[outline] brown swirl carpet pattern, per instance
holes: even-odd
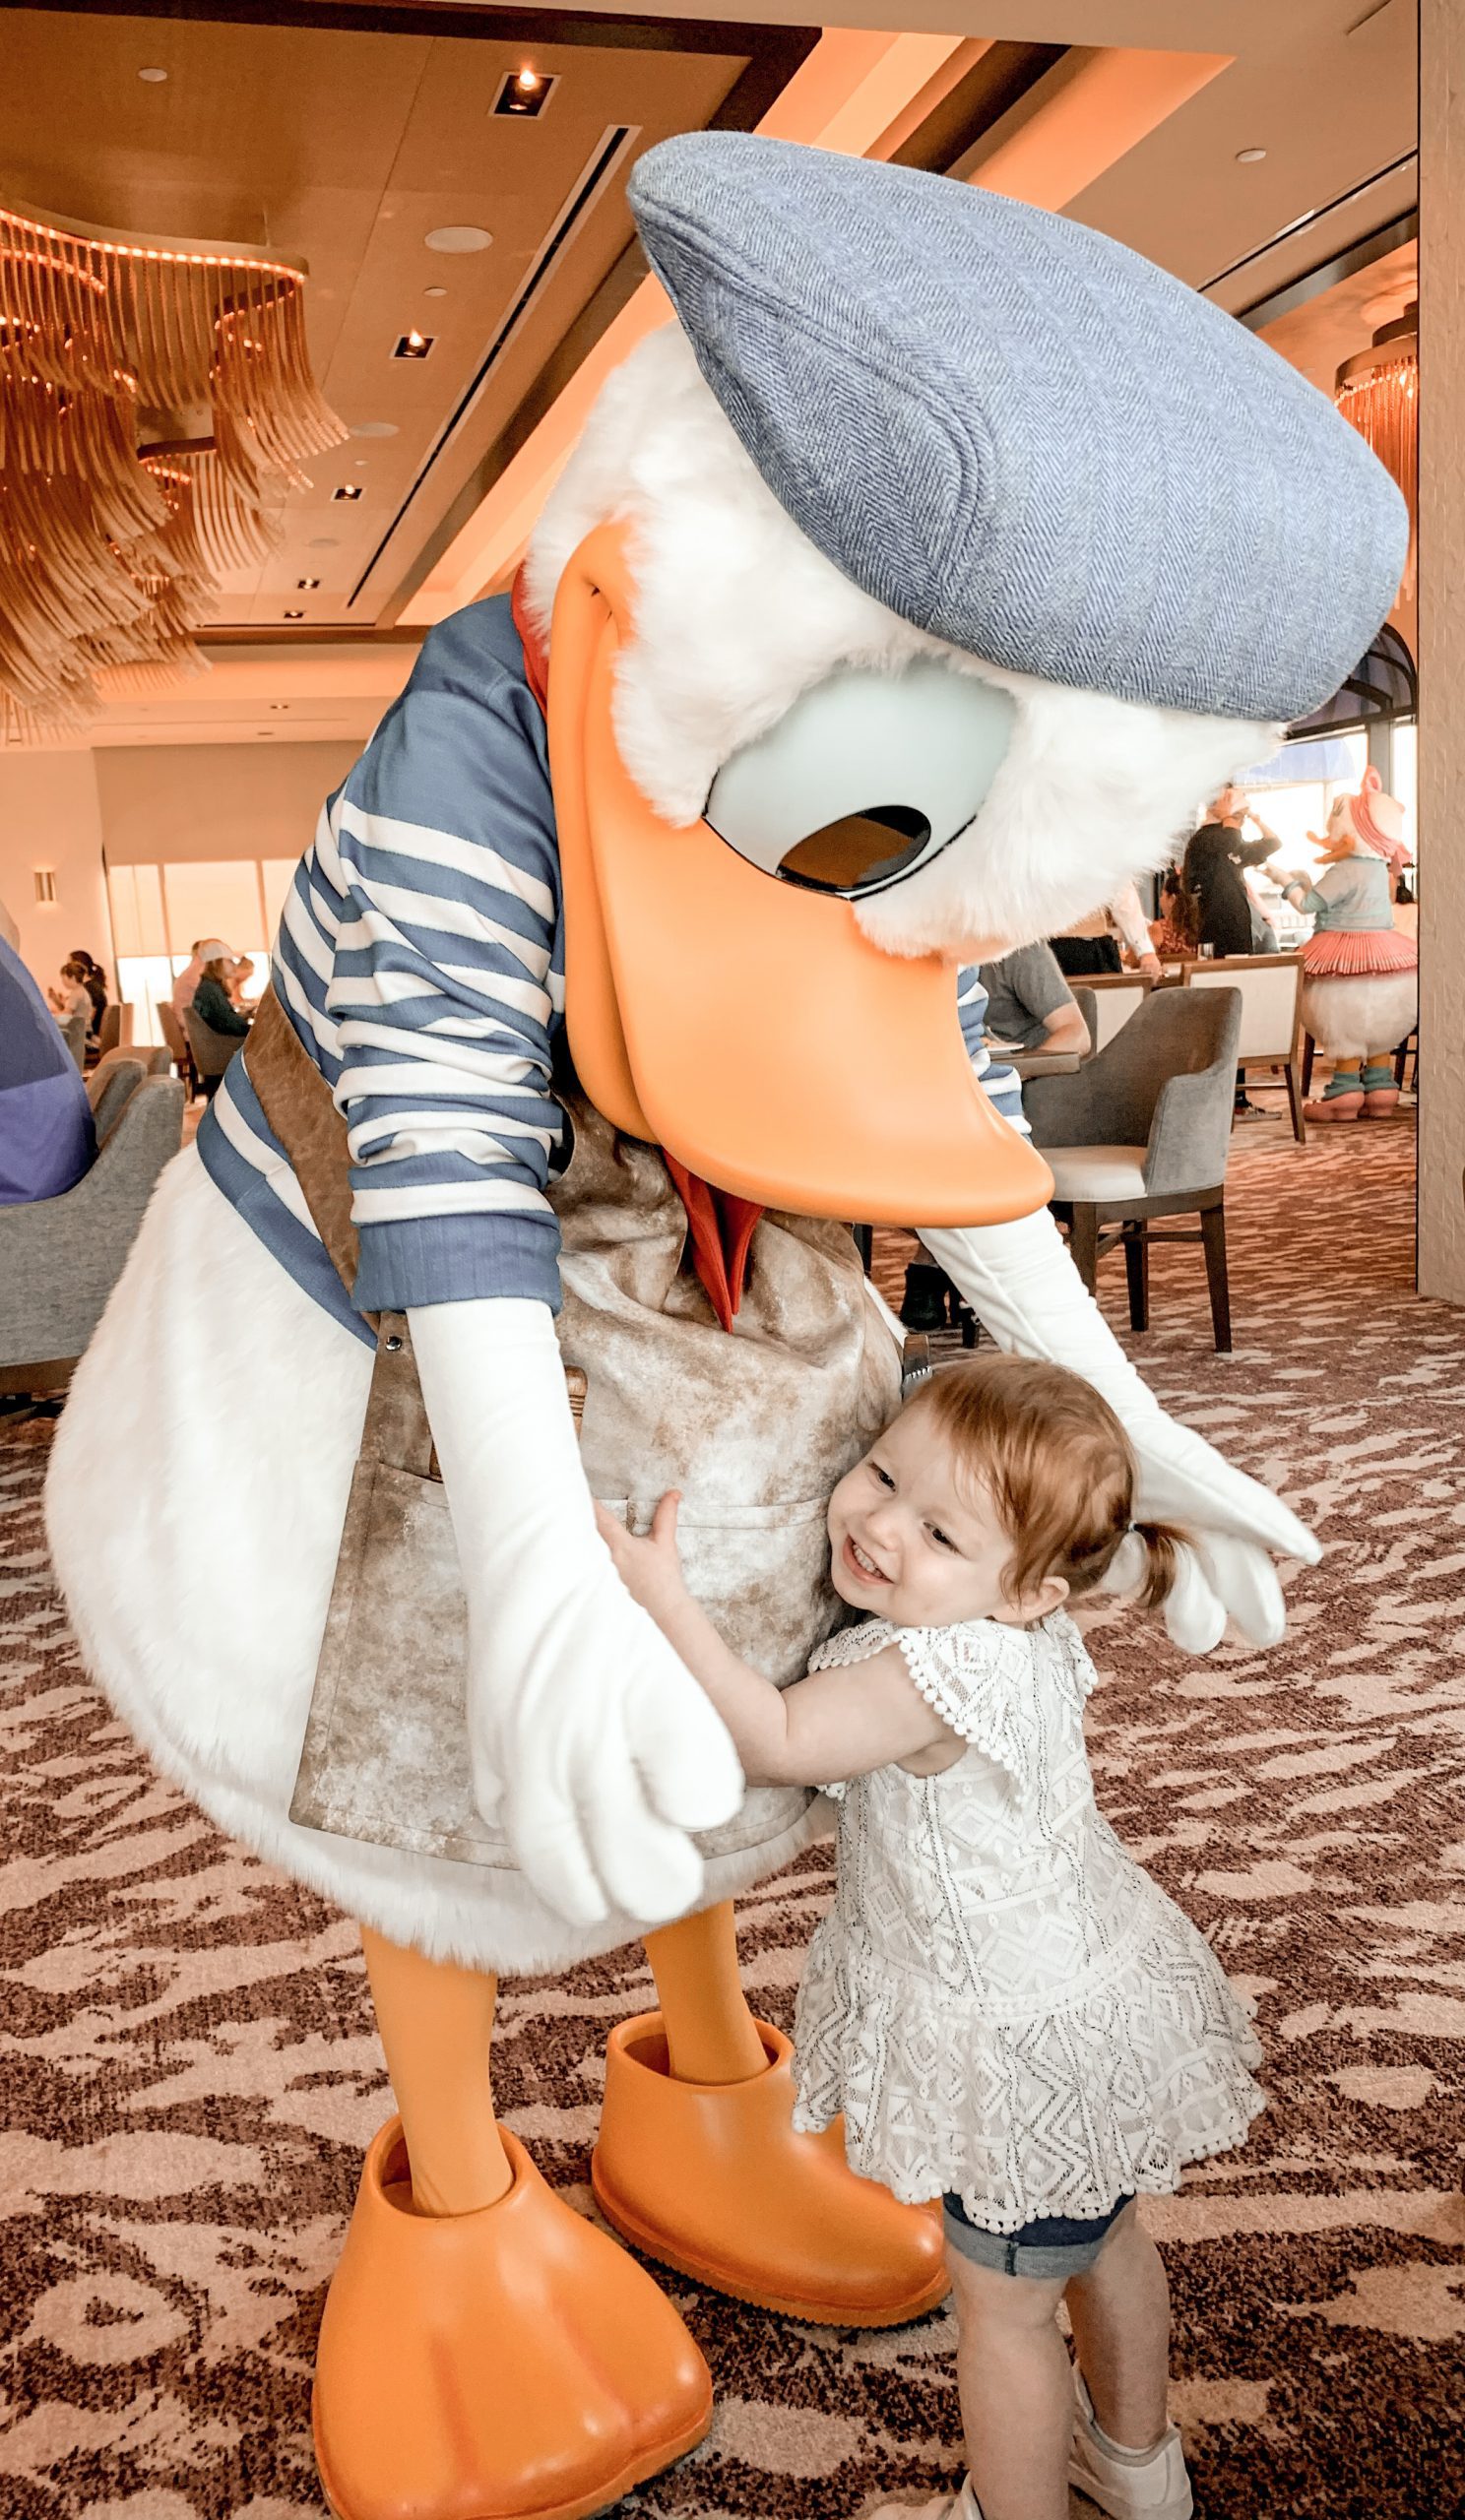
[[[1465,2213],[1461,2204],[1460,2041],[1465,2034],[1465,1831],[1460,1793],[1465,1703],[1465,1318],[1411,1292],[1412,1133],[1403,1119],[1292,1148],[1271,1134],[1239,1148],[1229,1203],[1238,1353],[1211,1353],[1197,1251],[1157,1260],[1153,1333],[1134,1344],[1164,1400],[1309,1514],[1329,1545],[1322,1568],[1293,1581],[1289,1644],[1265,1658],[1237,1643],[1196,1664],[1115,1611],[1099,1618],[1092,1738],[1102,1796],[1120,1833],[1210,1935],[1258,2007],[1272,2103],[1244,2153],[1193,2172],[1179,2197],[1148,2209],[1175,2286],[1176,2394],[1205,2520],[1437,2520],[1465,2509]],[[363,2144],[389,2105],[351,1926],[229,1844],[152,1773],[80,1670],[45,1565],[38,1501],[49,1428],[40,1418],[0,1427],[0,1593],[3,1597],[0,2210],[0,2509],[12,2520],[285,2520],[320,2510],[307,2426],[312,2342]],[[958,2470],[947,2318],[887,2335],[815,2331],[672,2283],[719,2381],[719,2414],[705,2448],[622,2508],[690,2520],[844,2520],[876,2488],[933,2489]],[[649,1981],[632,1950],[572,1975],[507,1989],[499,2070],[504,2111],[551,2176],[584,2208],[605,2029],[646,1999]],[[803,1946],[830,1888],[823,1849],[742,1905],[747,1979],[758,2004],[787,2024]],[[889,1236],[879,1266],[893,1287],[905,1253]]]

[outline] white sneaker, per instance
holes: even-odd
[[[1068,2475],[1070,2485],[1115,2520],[1192,2520],[1193,2498],[1180,2437],[1173,2425],[1145,2461],[1115,2459],[1099,2431],[1086,2386],[1076,2364],[1074,2374],[1077,2405]]]
[[[905,2499],[886,2501],[874,2506],[866,2506],[859,2520],[984,2520],[968,2476],[956,2496],[938,2495],[918,2503]]]

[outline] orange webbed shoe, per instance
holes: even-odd
[[[597,2200],[611,2225],[642,2251],[722,2293],[813,2323],[877,2327],[913,2321],[939,2305],[949,2289],[939,2218],[924,2208],[901,2204],[883,2187],[849,2170],[839,2122],[815,2136],[794,2131],[792,2044],[769,2023],[756,2024],[768,2060],[764,2071],[740,2082],[711,2085],[671,2077],[661,2014],[649,2013],[619,2024],[609,2038],[601,2131],[591,2168]]]
[[[712,2385],[702,2357],[674,2307],[625,2250],[554,2195],[511,2132],[499,2129],[515,2176],[505,2196],[476,2213],[432,2218],[414,2210],[401,2122],[393,2119],[374,2139],[322,2323],[314,2397],[315,2447],[322,2484],[336,2520],[588,2520],[697,2445],[711,2423]]]

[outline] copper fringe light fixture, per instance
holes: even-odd
[[[191,632],[216,599],[218,573],[262,559],[277,537],[269,510],[287,486],[304,486],[301,462],[347,435],[318,394],[310,371],[303,318],[304,269],[249,249],[93,231],[25,208],[0,206],[0,727],[8,738],[83,718],[102,694],[154,688],[203,664]]]
[[[1411,303],[1403,313],[1374,334],[1369,348],[1348,359],[1337,371],[1334,401],[1395,478],[1408,504],[1411,526],[1409,553],[1404,580],[1405,591],[1413,592],[1418,504],[1419,344],[1417,303]]]

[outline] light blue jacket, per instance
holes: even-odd
[[[1373,856],[1352,855],[1325,868],[1314,888],[1293,883],[1286,888],[1286,896],[1302,913],[1313,915],[1316,931],[1371,933],[1392,927],[1392,883],[1390,865]]]

